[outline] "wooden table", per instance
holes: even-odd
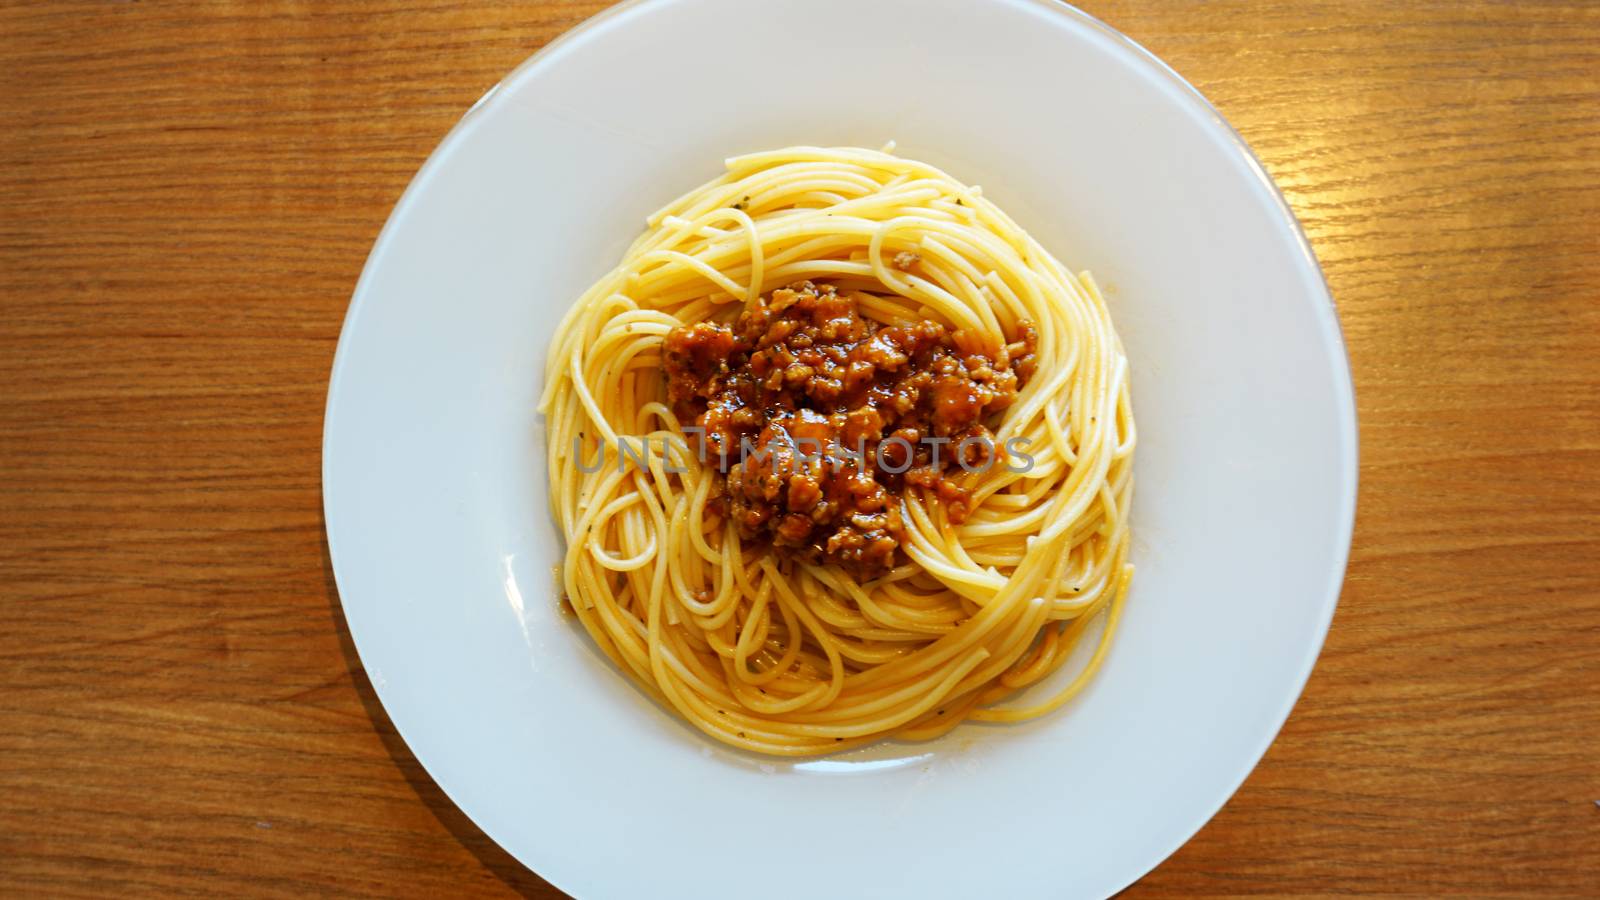
[[[328,567],[320,512],[319,441],[328,370],[348,298],[372,241],[409,178],[459,115],[518,60],[603,6],[598,2],[273,2],[13,2],[0,9],[0,671],[0,894],[317,894],[559,894],[483,836],[438,790],[395,734],[354,656]],[[1600,7],[1588,3],[1105,2],[1089,9],[1144,43],[1202,89],[1251,142],[1305,224],[1335,292],[1353,361],[1361,419],[1361,502],[1347,586],[1322,659],[1286,729],[1240,793],[1194,840],[1131,891],[1136,895],[1332,892],[1600,894],[1600,73]]]

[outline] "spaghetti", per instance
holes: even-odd
[[[967,721],[1014,721],[1046,714],[1077,694],[1100,666],[1116,628],[1132,571],[1127,562],[1134,434],[1125,357],[1099,290],[1088,273],[1073,275],[981,194],[933,167],[881,151],[795,147],[730,159],[725,174],[660,209],[617,267],[577,300],[552,339],[543,398],[552,504],[568,545],[559,576],[576,616],[607,657],[651,695],[714,739],[756,752],[795,756],[830,752],[890,737],[925,740]],[[938,468],[929,478],[896,480],[871,567],[831,550],[850,527],[825,516],[826,496],[814,499],[823,536],[788,553],[780,529],[751,530],[748,509],[727,503],[730,479],[743,484],[724,444],[709,454],[686,405],[668,400],[669,339],[733,329],[798,297],[817,304],[847,297],[859,337],[938,335],[921,357],[889,354],[897,367],[927,360],[980,381],[1010,378],[1006,355],[1026,345],[1028,378],[1005,380],[968,430],[992,438],[990,466]],[[1048,700],[1022,708],[995,705],[1059,670],[1085,641],[1094,647],[1082,669]],[[726,359],[745,360],[769,339],[753,332],[746,346],[728,343],[704,376],[728,398]],[[770,412],[844,421],[846,405]],[[781,474],[838,465],[838,460],[801,460]],[[931,387],[908,394],[902,408],[934,402]],[[709,390],[681,393],[704,409]],[[869,370],[860,392],[886,380]],[[786,514],[804,516],[791,491]],[[784,403],[810,403],[796,390]]]

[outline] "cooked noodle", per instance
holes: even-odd
[[[1099,667],[1115,630],[1132,571],[1127,562],[1134,436],[1125,356],[1098,287],[1087,273],[1073,275],[981,194],[928,165],[873,150],[796,147],[730,159],[725,174],[656,212],[620,264],[577,300],[552,339],[543,398],[552,504],[568,544],[560,578],[575,613],[597,645],[644,689],[696,727],[727,744],[774,755],[820,754],[893,736],[918,740],[943,733],[964,720],[1013,721],[1048,713],[1076,695]],[[896,565],[864,582],[827,560],[784,557],[765,544],[741,539],[731,519],[716,512],[723,475],[700,455],[664,396],[663,343],[674,328],[721,320],[776,288],[810,280],[862,295],[862,314],[882,323],[928,320],[1010,343],[1026,321],[1038,331],[1034,374],[989,426],[997,444],[1020,438],[1032,462],[1025,472],[1006,465],[954,476],[971,496],[971,511],[958,524],[930,491],[908,487],[899,497],[904,533]],[[1088,663],[1053,697],[1022,709],[995,705],[1061,668],[1098,619],[1104,621]],[[912,274],[893,261],[907,251],[921,260]]]

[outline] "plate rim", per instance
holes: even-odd
[[[1287,224],[1300,263],[1316,275],[1311,286],[1323,302],[1315,310],[1320,340],[1337,348],[1332,354],[1335,409],[1343,470],[1336,474],[1340,482],[1340,502],[1334,529],[1339,539],[1316,616],[1317,631],[1293,680],[1295,686],[1237,777],[1224,785],[1208,808],[1175,842],[1153,854],[1148,864],[1137,868],[1107,896],[1121,892],[1146,877],[1196,836],[1216,817],[1260,764],[1300,700],[1324,648],[1347,576],[1359,498],[1359,421],[1349,349],[1330,285],[1301,222],[1281,189],[1241,134],[1203,93],[1152,51],[1103,20],[1062,0],[982,0],[999,5],[1031,6],[1059,15],[1113,43],[1156,74],[1225,138],[1232,154],[1244,162],[1257,186],[1266,189],[1280,224]],[[324,538],[347,633],[383,711],[413,757],[454,806],[520,865],[571,897],[577,884],[571,873],[548,873],[525,859],[458,801],[456,792],[418,752],[385,695],[384,686],[370,676],[369,654],[353,625],[339,585],[349,581],[341,576],[330,491],[329,452],[341,377],[347,367],[351,333],[370,296],[373,274],[400,220],[466,129],[500,98],[502,88],[527,77],[563,49],[612,22],[648,8],[667,7],[693,0],[622,0],[583,20],[544,44],[487,89],[444,133],[396,200],[365,259],[341,324],[325,398],[319,468]]]

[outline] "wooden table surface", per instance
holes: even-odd
[[[346,304],[370,246],[411,175],[462,112],[515,63],[604,4],[403,0],[405,2],[40,2],[0,7],[0,829],[0,894],[425,895],[443,891],[560,896],[490,841],[443,796],[394,733],[353,653],[327,562],[320,509],[319,444],[327,377]],[[1285,730],[1237,796],[1189,844],[1129,892],[1135,895],[1374,892],[1600,894],[1600,5],[1585,3],[1105,1],[1087,8],[1154,50],[1207,94],[1253,145],[1307,228],[1339,306],[1355,374],[1361,426],[1361,492],[1349,577],[1322,659]]]

